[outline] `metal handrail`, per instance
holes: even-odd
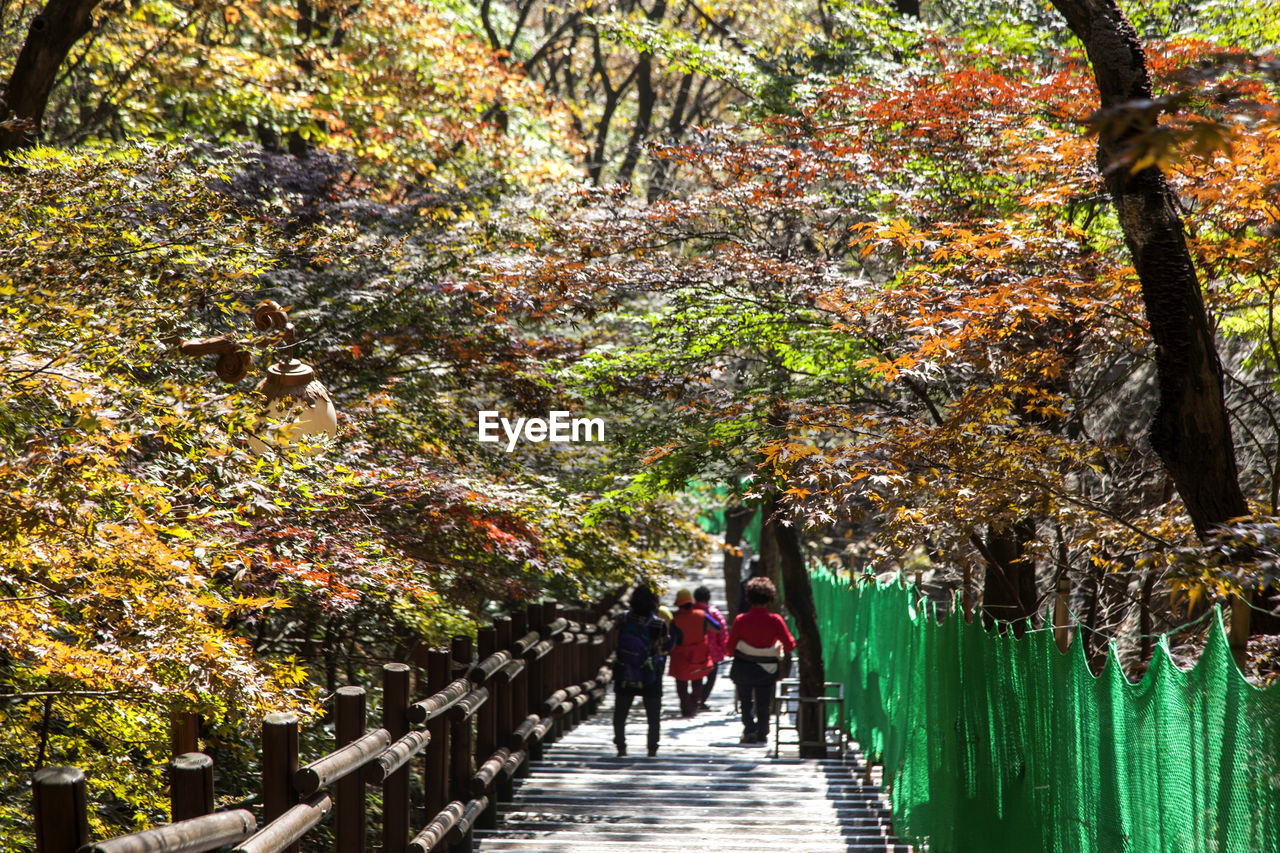
[[[797,741],[787,741],[788,746],[793,743],[800,749],[809,746],[831,746],[825,741],[807,741],[801,740],[796,726],[784,726],[782,721],[785,714],[791,713],[790,704],[795,703],[795,712],[802,704],[836,705],[838,709],[837,738],[836,746],[839,755],[843,756],[847,748],[844,682],[824,682],[823,695],[810,697],[801,696],[790,692],[790,688],[799,688],[799,679],[780,679],[777,683],[774,707],[774,758],[779,757],[782,744],[781,732],[784,728],[797,730]],[[836,688],[836,695],[827,695],[827,691],[832,688]]]

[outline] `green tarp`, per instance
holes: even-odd
[[[1034,853],[1041,850],[1080,853],[1278,853],[1280,847],[1280,684],[1261,691],[1244,680],[1232,661],[1220,618],[1215,613],[1206,649],[1192,670],[1179,670],[1163,641],[1141,683],[1128,683],[1113,652],[1101,676],[1090,673],[1078,637],[1066,654],[1057,651],[1051,631],[1030,632],[1021,639],[992,633],[954,613],[939,623],[930,604],[920,605],[911,589],[845,580],[820,571],[813,579],[829,679],[844,681],[852,737],[883,764],[898,833],[934,853]]]

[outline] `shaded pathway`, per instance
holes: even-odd
[[[665,679],[662,741],[657,758],[643,756],[644,714],[637,701],[629,719],[628,736],[633,755],[617,759],[612,741],[612,694],[602,700],[600,712],[548,748],[530,778],[520,780],[514,801],[500,807],[498,829],[475,832],[479,853],[604,853],[624,849],[653,852],[702,850],[777,853],[784,838],[787,853],[859,853],[875,851],[906,853],[912,849],[896,842],[891,833],[888,807],[878,788],[878,768],[867,784],[866,767],[857,753],[825,760],[802,760],[792,757],[773,758],[773,746],[738,744],[742,726],[733,712],[733,689],[725,668],[710,700],[711,709],[691,719],[681,719],[672,680]],[[705,576],[690,578],[690,586],[703,583],[713,588],[713,601],[723,603],[723,583]]]

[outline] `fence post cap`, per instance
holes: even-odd
[[[213,758],[206,754],[197,752],[188,752],[174,757],[170,763],[172,767],[179,769],[194,769],[208,767],[213,765]]]
[[[70,766],[53,766],[42,768],[34,772],[32,778],[34,783],[45,786],[62,785],[75,785],[84,782],[86,778],[84,771],[78,768]]]

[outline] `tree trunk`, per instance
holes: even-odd
[[[787,518],[779,512],[776,497],[771,497],[765,505],[764,526],[777,546],[786,607],[796,627],[799,691],[800,698],[819,697],[824,694],[825,672],[821,634],[818,626],[813,592],[798,533],[794,524],[786,524]],[[803,758],[823,758],[826,754],[824,731],[825,725],[823,706],[818,703],[801,703],[797,721],[799,739],[802,743],[799,755]]]
[[[587,165],[588,177],[593,185],[599,186],[602,181],[607,151],[608,131],[618,104],[618,93],[614,91],[607,91],[602,108],[601,116],[596,127],[596,137],[590,160]]]
[[[1161,170],[1153,165],[1133,173],[1129,166],[1133,144],[1157,123],[1157,113],[1148,109],[1123,122],[1109,121],[1100,130],[1097,159],[1138,275],[1150,330],[1156,347],[1159,394],[1157,411],[1150,429],[1151,443],[1163,462],[1202,540],[1224,523],[1249,513],[1241,488],[1228,417],[1224,401],[1222,369],[1175,200]],[[1151,98],[1151,82],[1137,34],[1114,0],[1052,0],[1084,46],[1093,69],[1102,107],[1106,111]],[[1232,642],[1237,659],[1241,659],[1249,632],[1249,608],[1233,601]]]
[[[778,591],[782,589],[781,561],[781,550],[777,535],[777,527],[766,524],[762,524],[760,539],[759,568],[759,573],[773,582]],[[774,612],[780,612],[782,600],[776,600],[770,607]],[[771,510],[771,505],[767,503],[762,509],[766,521]]]
[[[1095,675],[1100,674],[1105,661],[1106,646],[1099,631],[1103,607],[1102,599],[1104,592],[1104,560],[1097,560],[1090,570],[1083,626],[1082,643],[1088,665]]]
[[[739,610],[743,564],[741,552],[737,550],[747,527],[755,514],[756,508],[740,503],[725,507],[725,527],[724,542],[727,548],[724,555],[723,570],[725,580],[727,611],[730,616],[737,614]]]
[[[1100,134],[1097,161],[1118,216],[1141,286],[1150,331],[1155,342],[1160,400],[1150,432],[1152,444],[1165,465],[1201,539],[1220,524],[1249,513],[1241,489],[1223,393],[1223,375],[1212,332],[1174,198],[1161,170],[1154,165],[1133,173],[1129,167],[1130,146],[1155,125],[1155,114],[1144,114],[1128,122],[1108,122]],[[1052,0],[1087,50],[1104,111],[1153,97],[1145,57],[1135,32],[1113,0]]]
[[[685,113],[695,76],[692,71],[684,75],[678,88],[676,98],[667,121],[666,136],[668,142],[675,142],[682,138],[687,127]],[[650,178],[647,190],[647,201],[651,204],[666,196],[670,189],[671,175],[673,168],[666,158],[659,157],[650,159]]]
[[[1149,666],[1155,650],[1154,619],[1152,609],[1152,599],[1159,574],[1154,570],[1147,568],[1140,589],[1140,622],[1139,633],[1140,641],[1136,671],[1138,675],[1144,673]]]
[[[983,593],[983,622],[989,628],[995,624],[1009,624],[1015,636],[1021,637],[1030,625],[1030,619],[1034,615],[1036,602],[1036,565],[1034,559],[1027,556],[1026,545],[1035,538],[1035,524],[1028,519],[1016,523],[1011,527],[989,527],[984,547],[980,549],[987,563]]]
[[[0,154],[34,144],[38,139],[45,110],[59,68],[76,42],[92,28],[92,12],[100,0],[50,0],[32,22],[7,84],[0,95],[0,147]]]
[[[637,100],[636,117],[628,141],[625,154],[617,176],[618,182],[631,183],[650,129],[654,109],[657,102],[657,94],[653,86],[652,54],[644,52],[639,59],[636,78],[637,82]]]
[[[597,28],[592,34],[593,72],[599,77],[604,95],[601,114],[595,128],[595,141],[590,160],[587,165],[588,176],[593,185],[601,185],[607,154],[607,146],[610,126],[622,96],[635,78],[639,65],[615,87],[611,84],[609,76],[609,61],[602,48],[602,35]]]

